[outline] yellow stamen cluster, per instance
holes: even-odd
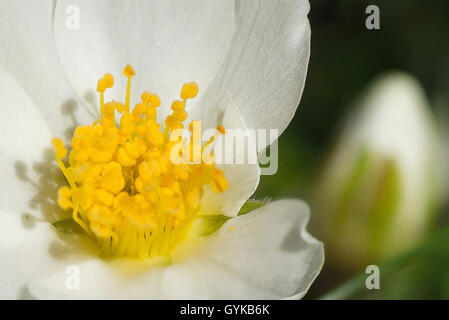
[[[196,97],[199,88],[195,82],[184,84],[180,96],[181,100],[174,101],[171,106],[172,112],[165,118],[165,129],[162,131],[156,117],[157,109],[161,104],[158,95],[145,91],[141,96],[141,100],[131,112],[129,107],[131,79],[136,73],[128,64],[122,72],[128,79],[125,103],[114,101],[104,103],[104,91],[115,84],[112,74],[105,74],[98,82],[97,90],[100,94],[101,119],[96,121],[91,125],[76,127],[71,143],[71,150],[68,157],[68,167],[63,163],[68,153],[61,139],[56,138],[52,140],[56,159],[70,186],[61,187],[58,192],[58,205],[64,209],[71,209],[73,218],[98,244],[104,255],[118,257],[122,256],[144,258],[156,255],[167,255],[180,242],[186,237],[194,219],[199,211],[204,186],[209,184],[214,191],[222,192],[229,187],[222,171],[203,161],[193,164],[183,162],[176,164],[170,159],[172,149],[181,139],[174,141],[170,138],[173,130],[183,128],[187,115],[185,108],[187,100]],[[225,133],[224,128],[220,124],[217,128],[217,133]],[[119,125],[115,121],[116,112],[121,114]],[[192,140],[189,148],[193,148]],[[192,129],[193,123],[188,126]]]

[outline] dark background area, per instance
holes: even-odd
[[[309,203],[310,192],[328,154],[331,150],[343,119],[351,112],[350,108],[352,103],[366,86],[376,75],[388,70],[401,70],[410,73],[420,81],[434,107],[440,101],[449,101],[449,1],[437,0],[426,1],[418,0],[396,0],[370,1],[348,0],[312,0],[309,17],[312,31],[312,48],[306,84],[300,105],[292,122],[279,140],[279,168],[277,174],[272,176],[263,176],[256,197],[261,198],[268,196],[274,199],[293,197],[302,199]],[[347,278],[332,274],[326,266],[313,285],[306,298],[316,298],[334,286],[343,282]],[[373,4],[380,8],[380,30],[367,30],[365,26],[366,7]]]

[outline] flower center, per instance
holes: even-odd
[[[58,203],[61,208],[72,210],[73,220],[83,228],[97,243],[103,255],[117,257],[131,257],[144,258],[161,255],[168,255],[174,247],[187,237],[193,221],[199,211],[204,186],[209,184],[215,192],[222,192],[229,187],[222,171],[216,168],[213,163],[207,163],[201,159],[199,162],[171,161],[175,148],[182,142],[185,148],[177,148],[175,153],[182,156],[185,151],[195,149],[193,139],[188,140],[173,136],[174,130],[184,128],[183,122],[188,118],[185,109],[187,100],[196,97],[199,87],[193,82],[184,84],[180,93],[181,100],[174,101],[171,106],[172,113],[165,118],[165,129],[161,130],[160,125],[157,121],[157,109],[160,105],[160,98],[155,94],[145,91],[141,96],[141,101],[130,112],[130,95],[131,79],[136,73],[128,64],[122,72],[128,78],[125,103],[114,101],[104,103],[104,91],[112,87],[114,80],[112,74],[105,74],[98,82],[97,90],[100,95],[101,119],[97,120],[90,126],[78,126],[75,130],[71,143],[72,148],[68,157],[68,167],[63,161],[68,153],[61,139],[55,137],[52,141],[56,159],[70,186],[62,186],[58,191]],[[194,121],[188,126],[192,136],[196,122]],[[217,134],[226,132],[220,124],[217,128]],[[117,126],[115,116],[116,112],[122,115]],[[204,151],[204,146],[200,150],[201,155]],[[212,143],[213,137],[206,145]],[[189,152],[189,159],[193,159]]]

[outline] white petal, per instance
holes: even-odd
[[[53,1],[41,1],[9,0],[0,2],[0,10],[2,17],[2,25],[0,29],[0,38],[2,39],[0,47],[0,65],[14,77],[34,101],[49,124],[53,135],[63,136],[68,128],[73,126],[79,122],[83,123],[92,119],[86,109],[78,103],[61,67],[52,36],[53,18]],[[18,104],[14,103],[8,106],[14,109]]]
[[[321,243],[309,235],[305,229],[309,218],[309,210],[306,204],[300,201],[292,200],[281,200],[267,205],[248,214],[231,219],[221,227],[218,233],[212,235],[205,246],[203,255],[200,260],[200,265],[207,264],[210,271],[203,267],[200,271],[204,286],[192,289],[192,295],[202,298],[215,297],[213,298],[257,299],[301,298],[306,292],[322,267],[324,259],[323,247]]]
[[[11,211],[21,213],[37,210],[40,203],[48,203],[49,199],[44,199],[50,189],[44,190],[39,190],[41,182],[50,183],[45,180],[39,181],[44,172],[53,165],[44,156],[45,149],[51,146],[50,141],[51,135],[45,119],[31,98],[13,77],[0,69],[0,94],[2,98],[3,121],[0,127],[0,168],[0,210]],[[36,200],[34,208],[29,208],[33,198]]]
[[[92,260],[80,265],[80,290],[68,290],[65,286],[66,275],[62,272],[34,281],[28,286],[31,293],[40,298],[66,298],[97,299],[102,298],[125,299],[262,299],[299,298],[303,296],[321,269],[324,258],[322,244],[309,235],[305,229],[310,211],[302,201],[285,200],[271,203],[246,215],[231,219],[216,233],[209,237],[201,248],[188,257],[167,267],[155,267],[148,270],[128,269],[127,275],[113,265],[121,262],[109,263],[98,260]]]
[[[0,299],[26,299],[33,298],[26,287],[26,284],[31,280],[60,270],[64,270],[67,266],[80,263],[86,259],[87,255],[82,249],[78,240],[75,236],[69,236],[58,238],[57,231],[52,229],[48,222],[38,220],[15,213],[0,211]]]
[[[215,193],[208,184],[204,190],[203,199],[201,203],[202,209],[202,214],[208,215],[220,214],[228,216],[236,216],[240,208],[256,190],[260,179],[260,169],[257,158],[257,152],[253,139],[243,140],[232,140],[231,129],[246,129],[246,126],[237,107],[230,101],[228,101],[228,106],[224,115],[222,122],[227,130],[225,140],[223,136],[218,137],[215,142],[216,146],[214,152],[217,159],[220,158],[219,150],[222,150],[221,164],[215,165],[224,171],[225,177],[229,183],[229,188],[221,193]],[[241,141],[243,145],[241,149],[237,144],[231,149],[224,149],[225,144],[233,141]],[[226,165],[225,161],[226,151],[233,151],[232,163]],[[239,150],[244,152],[241,163],[237,163],[237,153]]]
[[[266,205],[248,214],[231,219],[221,227],[217,234],[212,235],[206,246],[207,254],[205,259],[212,261],[221,269],[225,270],[225,274],[221,275],[220,279],[209,272],[209,286],[215,284],[218,291],[221,281],[232,283],[240,287],[222,288],[222,293],[216,293],[217,297],[250,298],[254,299],[277,298],[301,298],[306,292],[313,281],[320,271],[324,261],[324,255],[322,243],[313,238],[305,229],[310,215],[308,206],[304,202],[296,200],[281,200]],[[216,290],[210,289],[211,294]],[[242,281],[236,281],[239,277]]]
[[[136,72],[136,76],[133,81],[131,101],[137,102],[143,90],[149,90],[160,95],[165,108],[161,108],[162,112],[168,112],[171,101],[178,98],[183,82],[196,81],[200,88],[200,94],[206,90],[222,63],[232,37],[234,22],[233,1],[207,0],[194,1],[188,0],[174,1],[78,1],[80,24],[80,29],[67,29],[66,24],[73,15],[73,1],[58,1],[55,16],[54,34],[61,61],[71,83],[78,94],[87,104],[93,95],[99,77],[108,71],[115,76],[114,88],[106,93],[107,98],[124,100],[126,79],[121,72],[126,64],[131,64]]]
[[[305,0],[276,1],[272,0],[248,1],[243,0],[236,3],[236,27],[230,49],[215,81],[195,112],[199,118],[208,123],[213,123],[217,116],[216,108],[220,106],[219,102],[225,95],[230,94],[233,100],[239,108],[245,121],[249,128],[278,129],[280,135],[291,120],[298,106],[305,82],[310,51],[310,28],[307,16],[309,9],[309,3]],[[266,145],[260,145],[257,150],[263,150]]]
[[[59,169],[55,168],[53,152],[45,150],[50,146],[50,132],[43,115],[30,97],[14,78],[0,68],[0,93],[4,107],[3,111],[5,116],[0,127],[0,163],[0,226],[0,298],[8,299],[19,298],[30,298],[24,285],[30,280],[53,270],[59,270],[77,255],[77,251],[58,238],[56,232],[50,228],[49,220],[54,219],[54,215],[60,213],[55,202],[56,192],[56,186]],[[62,252],[65,256],[61,257]]]

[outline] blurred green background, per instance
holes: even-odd
[[[376,76],[387,70],[402,70],[417,78],[423,87],[435,114],[448,106],[444,103],[449,100],[449,1],[437,0],[428,1],[416,0],[401,1],[311,0],[311,11],[309,15],[312,32],[312,48],[308,74],[302,99],[293,121],[279,140],[279,168],[277,174],[272,176],[262,176],[260,185],[256,193],[257,198],[269,197],[275,199],[291,197],[303,199],[311,206],[313,226],[315,201],[313,195],[318,179],[333,148],[346,117],[354,112],[354,102],[360,94]],[[425,237],[410,249],[386,260],[370,262],[380,265],[381,281],[381,290],[366,290],[364,284],[365,279],[364,268],[342,270],[334,266],[332,260],[326,261],[324,268],[305,298],[317,299],[343,283],[338,292],[342,298],[383,299],[409,298],[432,299],[449,299],[449,233],[444,229],[449,223],[447,217],[448,209],[447,202],[441,202],[435,209],[436,219]],[[365,26],[366,6],[376,4],[380,10],[380,30],[367,30]],[[313,235],[320,239],[320,230],[312,230]]]

